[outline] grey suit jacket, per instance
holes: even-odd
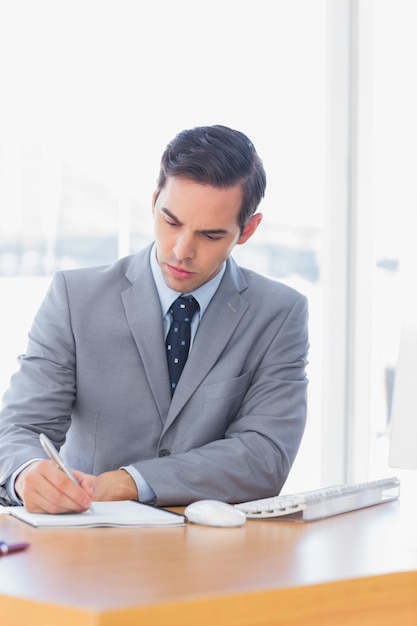
[[[160,304],[150,268],[150,246],[136,255],[119,260],[111,266],[57,272],[31,327],[26,355],[20,357],[20,370],[13,376],[0,417],[0,485],[26,460],[44,456],[37,437],[42,430],[57,445],[69,466],[94,475],[132,464],[155,490],[158,505],[185,504],[200,498],[215,498],[234,503],[280,493],[300,444],[306,420],[307,304],[305,297],[289,287],[238,266],[229,258],[223,279],[201,321],[190,354],[172,401],[169,386]]]

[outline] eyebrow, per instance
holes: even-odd
[[[227,235],[228,231],[225,229],[205,229],[201,230],[196,231],[203,234],[220,235]],[[172,213],[167,209],[162,207],[161,210],[163,213],[169,217],[178,224],[182,226],[182,222]]]

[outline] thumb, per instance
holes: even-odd
[[[94,475],[87,474],[77,470],[73,470],[73,473],[80,485],[89,496],[92,497],[94,496],[95,486],[97,479]]]

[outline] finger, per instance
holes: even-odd
[[[25,478],[24,500],[26,508],[31,511],[52,513],[55,514],[73,512],[80,512],[88,509],[91,503],[91,496],[83,489],[72,481],[65,473],[60,470],[50,461],[42,461],[36,467],[33,472],[29,472]]]
[[[89,474],[86,474],[80,471],[76,470],[72,470],[73,474],[81,486],[88,495],[92,498],[94,498],[95,487],[97,481],[97,477]]]

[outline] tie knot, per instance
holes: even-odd
[[[191,296],[180,296],[171,304],[170,312],[173,316],[173,320],[180,322],[186,322],[191,321],[194,315],[199,308],[199,304],[195,298]]]

